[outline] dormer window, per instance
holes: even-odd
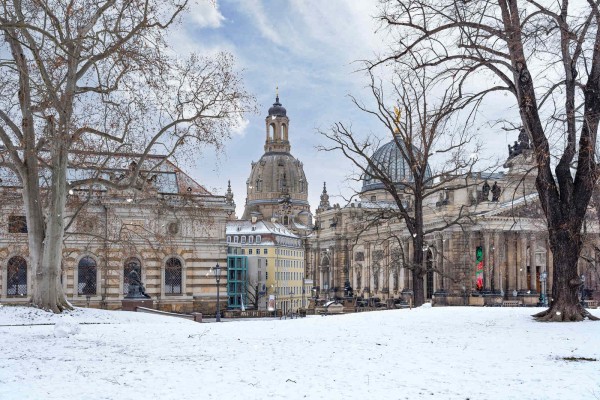
[[[261,235],[257,235],[256,238],[256,242],[257,244],[261,243]]]

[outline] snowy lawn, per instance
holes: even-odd
[[[202,324],[175,318],[136,313],[78,309],[68,315],[52,315],[31,308],[3,306],[0,312],[0,399],[347,399],[600,399],[600,322],[562,323],[535,323],[530,315],[540,310],[529,308],[423,307],[411,310],[399,310],[288,320],[260,320]],[[597,361],[566,361],[566,357],[596,359]]]

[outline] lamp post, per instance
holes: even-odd
[[[214,268],[214,274],[216,282],[217,290],[217,299],[216,318],[216,322],[220,322],[221,315],[220,312],[220,290],[219,286],[220,280],[220,276],[221,268],[218,263],[217,263],[215,267]]]
[[[540,276],[540,280],[542,284],[542,296],[541,294],[542,299],[541,304],[543,307],[547,307],[548,303],[547,304],[546,287],[547,278],[548,276],[547,271],[543,271]]]

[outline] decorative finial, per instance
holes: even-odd
[[[400,132],[400,125],[399,127],[401,115],[401,111],[398,107],[394,106],[394,115],[395,115],[394,119],[394,123],[395,127],[394,132],[395,134],[399,134]]]
[[[278,104],[279,100],[279,89],[277,85],[276,87],[276,101]]]
[[[231,205],[235,205],[234,200],[234,195],[231,188],[230,180],[228,180],[228,188],[225,196],[226,202],[226,204]]]
[[[324,181],[323,190],[323,191],[320,197],[320,202],[318,210],[327,210],[331,208],[329,201],[329,196],[327,193],[326,187],[326,183]]]

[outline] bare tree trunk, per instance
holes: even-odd
[[[423,305],[425,301],[424,284],[423,277],[424,275],[422,267],[423,259],[423,250],[422,252],[423,241],[422,236],[418,235],[413,238],[413,243],[414,247],[413,252],[413,263],[412,267],[413,287],[413,294],[414,306],[417,307]]]
[[[36,241],[43,240],[31,248],[32,257],[35,261],[35,284],[38,289],[33,291],[32,303],[38,307],[58,313],[66,309],[72,308],[65,296],[61,281],[62,251],[63,245],[66,197],[67,187],[66,174],[68,155],[66,144],[58,142],[53,144],[52,155],[52,187],[49,193],[50,197],[46,222],[45,238],[43,231],[35,235]],[[39,203],[35,202],[34,207]],[[43,229],[43,219],[41,223]]]
[[[421,306],[425,302],[424,281],[425,272],[423,268],[423,248],[424,244],[423,223],[423,201],[421,196],[415,196],[414,202],[413,245],[413,263],[412,267],[413,283],[413,298],[415,307]],[[423,189],[417,181],[415,186],[416,186],[417,193],[422,193]]]
[[[552,288],[552,301],[549,309],[535,315],[536,318],[541,321],[553,321],[557,322],[566,321],[581,321],[586,317],[592,320],[599,320],[594,316],[584,309],[578,298],[578,294],[583,283],[578,275],[577,268],[577,264],[582,244],[580,236],[574,240],[572,234],[569,230],[562,230],[550,235],[550,245],[553,252],[554,278]]]

